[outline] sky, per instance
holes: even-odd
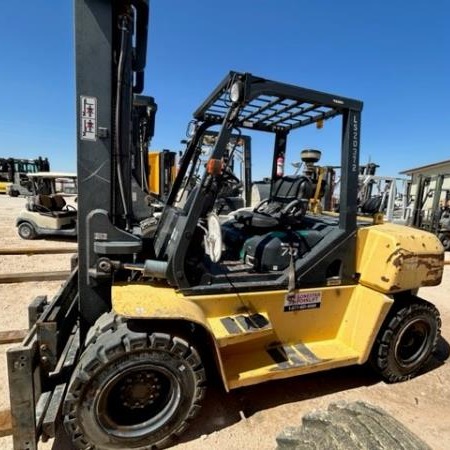
[[[379,175],[396,176],[401,170],[450,159],[450,57],[450,36],[448,32],[450,17],[450,2],[445,0],[423,1],[384,0],[368,2],[357,0],[194,0],[152,0],[144,94],[153,96],[158,104],[155,136],[151,145],[152,149],[182,150],[186,127],[194,111],[231,69],[271,79],[362,100],[361,163],[374,162],[380,165]],[[3,2],[0,18],[0,46],[2,58],[0,72],[0,157],[48,157],[53,170],[76,171],[76,136],[74,64],[73,6],[71,0],[21,0],[19,8],[16,2]],[[322,150],[322,164],[339,164],[339,125],[334,119],[321,130],[301,130],[289,144],[289,162],[299,161],[302,148],[316,148]],[[270,145],[266,136],[252,136],[254,179],[269,175]]]

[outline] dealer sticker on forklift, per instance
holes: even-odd
[[[322,293],[320,292],[309,292],[305,293],[297,293],[287,294],[285,298],[284,307],[284,312],[288,312],[302,310],[320,308],[321,303]]]

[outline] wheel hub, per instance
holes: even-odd
[[[148,372],[140,372],[127,376],[120,388],[120,398],[123,405],[124,406],[131,409],[142,409],[149,405],[153,404],[160,395],[161,387],[160,381],[154,373]]]
[[[409,325],[400,335],[396,350],[397,358],[398,362],[404,367],[412,366],[419,360],[420,360],[427,347],[427,343],[430,331],[426,323],[420,320],[416,320]]]
[[[95,407],[97,420],[105,432],[121,439],[130,439],[141,438],[158,429],[173,415],[179,406],[181,397],[180,385],[171,371],[162,366],[144,363],[136,365],[131,365],[116,372],[107,382],[96,398]]]

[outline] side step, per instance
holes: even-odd
[[[273,329],[266,313],[256,313],[252,314],[244,313],[240,314],[221,317],[213,317],[208,319],[209,323],[218,343],[219,347],[224,347],[231,345],[265,337],[273,333]]]
[[[360,355],[353,349],[338,340],[333,340],[304,343],[299,342],[291,344],[274,343],[261,347],[246,348],[243,352],[236,353],[225,348],[222,353],[224,367],[229,388],[235,388],[254,384],[274,379],[278,379],[339,367],[350,365],[357,363]]]

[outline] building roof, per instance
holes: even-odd
[[[27,177],[30,178],[45,178],[49,179],[62,178],[77,178],[77,174],[75,173],[63,172],[33,172],[31,173],[27,173]]]
[[[409,169],[399,172],[401,174],[411,175],[413,174],[420,173],[425,171],[434,170],[438,170],[443,166],[445,166],[450,165],[450,160],[445,160],[443,161],[427,165]]]

